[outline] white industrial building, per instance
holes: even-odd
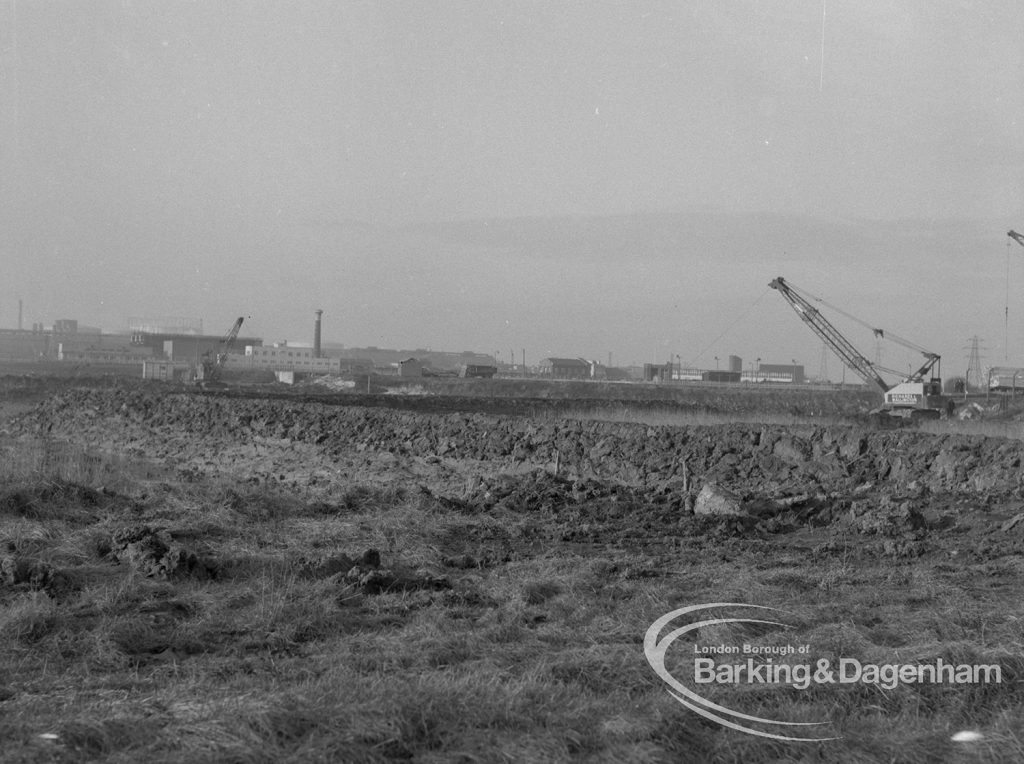
[[[246,346],[244,356],[229,356],[227,363],[228,368],[246,367],[260,369],[284,370],[325,374],[339,374],[342,369],[342,361],[338,358],[318,357],[312,347],[282,346]]]
[[[1024,391],[1024,368],[1004,367],[992,367],[987,370],[985,377],[988,388],[994,390],[1020,390]]]

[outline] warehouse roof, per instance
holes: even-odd
[[[561,358],[554,357],[550,358],[546,358],[541,361],[541,364],[548,363],[559,366],[568,366],[589,367],[590,366],[589,362],[579,358]]]

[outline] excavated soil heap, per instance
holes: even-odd
[[[312,474],[314,465],[328,468],[353,456],[390,454],[394,458],[486,463],[490,472],[558,467],[559,474],[617,482],[650,490],[671,487],[687,492],[711,481],[736,491],[769,494],[847,491],[869,483],[899,491],[911,487],[933,492],[1019,494],[1024,483],[1024,442],[951,433],[938,435],[909,430],[876,430],[856,426],[772,425],[659,426],[595,421],[547,420],[474,414],[426,414],[318,403],[94,389],[61,392],[11,424],[11,434],[65,439],[116,452],[131,453],[178,468],[246,473],[255,480],[278,481],[296,471]]]

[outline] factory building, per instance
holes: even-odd
[[[674,367],[672,363],[659,364],[645,363],[643,369],[643,377],[644,381],[665,381],[673,378],[674,371]]]
[[[480,378],[489,379],[494,377],[497,372],[497,366],[491,365],[463,364],[459,371],[459,377],[464,378]]]
[[[783,364],[779,364],[761,363],[758,367],[756,374],[756,381],[761,382],[772,382],[801,384],[805,382],[804,366],[795,363]]]
[[[165,358],[174,361],[190,361],[194,363],[205,355],[215,355],[223,350],[224,338],[220,336],[202,335],[172,335],[160,333],[132,333],[131,344],[137,348],[148,348],[153,356]],[[262,345],[262,339],[254,337],[237,337],[236,344],[257,347]]]
[[[432,351],[424,348],[408,349],[389,349],[372,346],[348,348],[335,345],[325,345],[322,354],[343,359],[343,368],[375,368],[383,371],[395,368],[402,361],[410,357],[418,359],[424,366],[434,370],[449,370],[457,373],[463,365],[496,367],[495,357],[470,351],[456,352]]]
[[[56,347],[51,334],[33,330],[0,330],[0,360],[32,360],[42,358],[51,354],[51,348],[55,349]]]
[[[0,329],[0,360],[40,360],[44,359],[71,360],[72,355],[86,351],[103,351],[107,353],[127,352],[129,346],[128,337],[124,335],[102,334],[99,328],[80,325],[77,320],[59,319],[50,326],[35,322],[30,329]]]
[[[741,381],[741,371],[719,370],[709,370],[702,373],[702,381],[722,383],[737,383]]]
[[[191,370],[189,366],[167,360],[144,360],[142,363],[142,378],[147,379],[165,381],[184,381],[188,379]]]
[[[180,318],[129,318],[130,344],[136,348],[148,348],[153,358],[163,358],[173,361],[197,363],[205,355],[214,356],[223,351],[224,335],[209,335],[203,333],[202,321]],[[262,346],[262,338],[238,336],[234,342],[239,346]]]
[[[230,354],[226,364],[228,368],[243,368],[283,370],[323,374],[339,374],[343,368],[342,360],[338,358],[319,357],[315,348],[278,345],[267,347],[260,345],[246,345],[244,355]]]
[[[579,358],[545,358],[540,361],[539,368],[541,375],[556,379],[589,379],[591,375],[591,363]]]
[[[987,385],[990,390],[1009,390],[1014,391],[1019,390],[1024,391],[1024,369],[1011,367],[990,367],[986,375],[986,381]]]
[[[56,357],[59,361],[83,364],[137,364],[153,357],[150,348],[136,348],[125,346],[106,348],[89,347],[85,348],[78,347],[64,343],[58,343]]]
[[[424,376],[424,364],[416,358],[410,357],[399,362],[397,367],[398,371],[398,376],[403,377],[420,377]]]

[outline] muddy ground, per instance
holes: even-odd
[[[1024,523],[1014,522],[1024,508],[1024,441],[947,432],[939,435],[909,429],[879,430],[867,425],[764,425],[662,426],[542,417],[401,411],[378,406],[286,397],[274,399],[257,393],[203,394],[144,388],[66,389],[9,422],[8,438],[50,438],[129,457],[148,478],[187,481],[220,474],[250,485],[289,489],[307,497],[327,496],[353,483],[400,484],[442,499],[470,515],[498,507],[534,515],[547,538],[650,551],[671,544],[684,518],[705,512],[735,516],[725,532],[737,536],[774,537],[780,545],[797,530],[827,543],[831,531],[852,529],[865,535],[863,546],[896,556],[962,552],[985,560],[1010,555],[1018,565],[1024,546]],[[709,509],[708,490],[719,495],[718,509]]]
[[[227,510],[265,529],[283,521],[292,496],[302,523],[356,513],[369,532],[384,538],[413,530],[404,526],[375,529],[366,504],[400,496],[426,542],[413,563],[341,539],[344,551],[316,560],[312,550],[328,541],[311,536],[309,554],[286,548],[297,576],[336,585],[344,595],[443,591],[466,612],[468,635],[499,614],[528,618],[516,633],[525,639],[558,615],[548,601],[570,610],[569,584],[528,583],[517,606],[500,598],[521,565],[593,567],[615,583],[614,594],[644,615],[610,627],[629,697],[645,699],[626,745],[607,730],[579,749],[620,761],[647,750],[646,761],[671,761],[700,748],[709,760],[830,760],[957,761],[1011,760],[1024,746],[1010,731],[1024,704],[1020,656],[1004,661],[1007,682],[996,695],[932,721],[916,696],[893,695],[913,717],[914,741],[878,739],[885,718],[868,717],[883,699],[850,712],[845,748],[773,752],[678,709],[662,727],[648,729],[649,710],[668,702],[637,650],[652,616],[709,597],[766,597],[769,605],[806,603],[828,627],[861,633],[872,649],[911,648],[913,639],[879,618],[916,609],[929,616],[920,649],[956,642],[1007,651],[1020,636],[1019,606],[1024,560],[1024,440],[965,434],[954,421],[940,432],[876,428],[854,402],[849,416],[825,396],[789,404],[814,409],[784,425],[743,422],[711,425],[643,424],[574,417],[576,401],[556,403],[461,396],[328,395],[303,389],[270,393],[255,387],[205,393],[160,385],[55,383],[39,388],[11,382],[6,392],[7,416],[0,433],[1,460],[10,465],[31,450],[37,463],[84,454],[131,474],[132,494],[116,484],[73,487],[79,504],[117,505],[117,516],[81,510],[83,529],[93,523],[89,577],[127,568],[155,581],[243,580],[262,558],[210,557],[218,540],[249,532],[222,521]],[[59,603],[74,601],[67,582],[82,574],[60,568],[67,542],[46,561],[17,551],[46,546],[23,533],[2,556],[0,599],[37,591]],[[148,506],[175,486],[211,484],[218,484],[217,522],[175,520]],[[967,758],[950,744],[950,720],[990,725],[1011,755]],[[36,504],[56,505],[66,497],[5,493],[7,515],[38,520]],[[158,640],[141,652],[187,662],[211,647]],[[976,599],[979,634],[958,623],[955,640],[948,625]],[[365,760],[417,757],[422,751],[411,744],[393,757],[378,745]],[[25,703],[27,680],[11,681],[6,705]],[[414,607],[404,602],[389,626],[415,623]],[[999,643],[986,645],[985,630],[999,629]],[[260,536],[258,544],[270,555],[277,541]],[[604,398],[604,406],[647,405]],[[706,399],[674,404],[709,409]],[[460,661],[477,660],[481,654],[468,649]],[[574,759],[572,746],[555,758]],[[472,588],[457,585],[472,572]],[[536,656],[547,649],[540,633]],[[444,743],[433,760],[446,760]],[[299,657],[304,641],[289,646]]]

